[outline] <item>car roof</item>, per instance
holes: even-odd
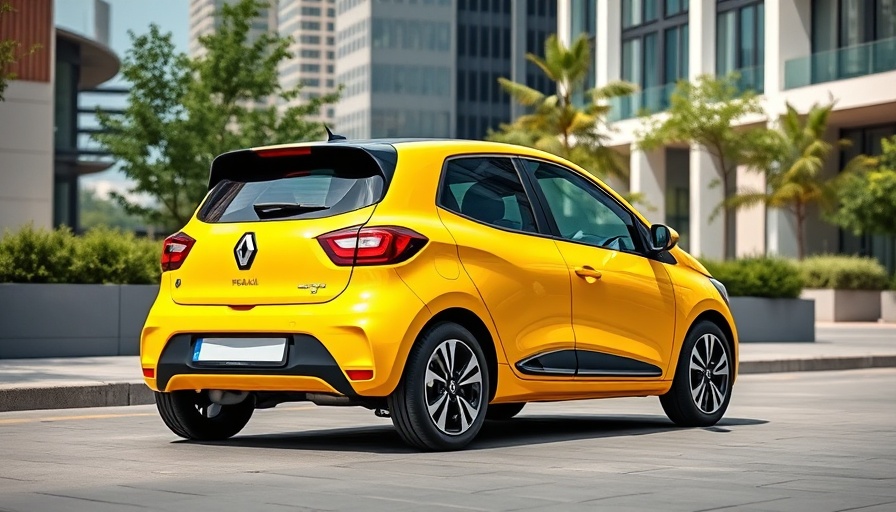
[[[376,139],[365,139],[322,141],[292,143],[251,148],[253,151],[299,147],[331,146],[338,146],[359,147],[365,149],[375,149],[390,145],[400,152],[401,148],[410,146],[421,147],[430,147],[434,149],[449,150],[460,152],[491,152],[533,156],[556,161],[557,156],[535,149],[528,147],[498,142],[475,140],[440,138],[380,138]]]

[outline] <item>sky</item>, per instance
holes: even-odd
[[[189,18],[188,14],[189,0],[106,0],[110,6],[110,23],[109,46],[122,60],[130,46],[129,30],[139,34],[147,32],[151,23],[157,24],[163,32],[172,32],[175,45],[185,53],[188,47],[188,33]],[[89,26],[88,8],[92,0],[55,0],[55,16],[57,25],[83,30]],[[123,192],[127,185],[126,178],[114,168],[108,171],[86,176],[81,179],[81,186],[97,190],[101,195],[105,195],[111,190],[118,190]],[[117,77],[105,85],[122,85],[121,80]]]

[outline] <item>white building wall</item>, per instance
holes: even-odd
[[[0,234],[7,229],[14,229],[29,222],[39,228],[51,228],[53,219],[54,99],[52,83],[21,81],[11,81],[5,93],[5,101],[0,102],[0,136]]]
[[[812,0],[765,0],[764,96],[759,97],[768,116],[750,116],[742,125],[773,122],[785,109],[785,102],[790,102],[801,112],[806,112],[815,104],[827,104],[833,99],[836,103],[830,122],[829,142],[835,142],[840,129],[896,122],[896,70],[784,90],[786,61],[811,55]],[[701,148],[691,148],[690,167],[690,249],[694,254],[707,257],[719,257],[723,254],[722,217],[709,221],[710,214],[723,198],[721,187],[708,187],[718,176],[713,159]],[[729,256],[765,253],[796,256],[796,232],[792,216],[788,213],[757,207],[736,212],[734,224],[734,252]],[[645,195],[646,203],[655,205],[666,204],[664,198],[667,164],[659,152],[644,153],[638,150],[637,141],[644,126],[643,120],[635,118],[612,122],[608,145],[630,155],[630,188]],[[622,66],[622,0],[596,0],[595,68],[598,87],[620,78]],[[691,0],[689,4],[689,79],[715,73],[717,0]],[[815,212],[807,224],[807,248],[809,252],[829,252],[839,250],[838,229],[826,222]],[[737,169],[735,188],[764,188],[764,178],[757,173]],[[561,0],[559,30],[568,41],[570,25],[563,14],[571,11],[571,0]],[[835,150],[828,163],[826,173],[831,176],[839,170],[839,159]],[[644,211],[649,219],[657,221],[665,216]],[[653,118],[663,118],[662,112]]]

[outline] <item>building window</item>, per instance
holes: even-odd
[[[689,56],[688,51],[688,0],[622,0],[622,78],[640,86],[642,90],[637,101],[641,102],[636,109],[645,108],[654,111],[666,109],[674,83],[688,75]]]
[[[723,0],[718,5],[716,40],[716,73],[720,76],[736,71],[740,74],[740,85],[742,89],[750,89],[760,92],[764,89],[764,5],[762,1],[750,0]]]
[[[896,0],[813,0],[812,9],[813,14],[812,41],[813,53],[841,48],[896,37]]]

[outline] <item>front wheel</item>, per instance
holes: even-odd
[[[477,340],[466,328],[454,323],[443,323],[430,328],[422,334],[409,354],[402,380],[388,399],[388,405],[393,423],[404,442],[424,450],[460,450],[473,440],[480,430],[485,419],[488,407],[489,378],[485,356]]]
[[[252,394],[238,404],[228,405],[221,405],[211,401],[207,392],[188,391],[160,392],[155,393],[157,408],[164,422],[174,434],[189,440],[206,441],[227,439],[237,434],[247,424],[255,409],[255,399]]]
[[[719,327],[711,322],[704,321],[695,325],[682,346],[672,386],[669,392],[659,398],[668,417],[677,425],[688,427],[704,427],[716,424],[723,416],[729,404],[731,395],[733,364],[733,356],[729,342]]]

